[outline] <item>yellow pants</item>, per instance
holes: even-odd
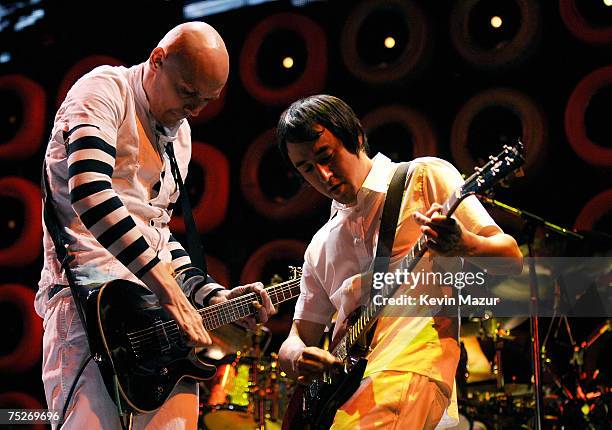
[[[429,429],[434,429],[442,417],[448,405],[449,401],[436,383],[425,376],[409,372],[385,371],[375,373],[364,379],[358,389],[353,395],[336,413],[331,430],[376,429],[420,430]]]

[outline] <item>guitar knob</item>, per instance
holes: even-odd
[[[164,391],[163,386],[157,386],[155,389],[155,393],[158,397],[162,395]]]
[[[166,367],[162,367],[159,371],[159,374],[163,376],[167,375],[168,373],[168,369]]]

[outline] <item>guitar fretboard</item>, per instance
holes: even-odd
[[[491,187],[517,168],[525,161],[519,152],[523,144],[519,141],[516,147],[505,146],[502,152],[496,156],[490,156],[487,164],[481,168],[475,168],[475,173],[466,179],[465,183],[452,193],[442,206],[441,215],[451,216],[463,199],[473,194],[482,192]],[[344,335],[338,342],[334,342],[335,346],[332,350],[332,355],[344,361],[351,349],[362,336],[370,330],[384,307],[382,299],[378,306],[371,299],[367,306],[363,308],[357,321],[350,325]],[[409,271],[413,270],[427,249],[426,243],[427,239],[426,235],[421,235],[402,262],[402,266]],[[392,297],[398,289],[399,285],[385,283],[379,292],[383,299]]]
[[[256,312],[253,302],[260,301],[258,295],[254,293],[249,293],[239,297],[214,305],[209,306],[199,311],[202,317],[204,327],[208,330],[212,330],[253,314]],[[300,277],[269,287],[265,289],[274,305],[289,300],[298,296],[300,292]]]
[[[342,361],[346,358],[350,349],[360,338],[365,333],[371,328],[384,307],[383,304],[376,305],[374,301],[370,300],[367,306],[364,307],[357,321],[348,328],[346,333],[331,353]],[[402,261],[402,266],[411,272],[427,250],[426,242],[428,237],[422,234]],[[460,189],[446,200],[442,206],[441,214],[449,216],[452,214],[463,198],[467,197],[467,195],[462,195]],[[385,298],[392,297],[400,286],[398,285],[385,283],[379,292],[380,295]],[[380,303],[385,303],[381,299]]]

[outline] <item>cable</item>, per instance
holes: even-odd
[[[65,414],[66,416],[67,409],[75,389],[77,383],[80,378],[80,377],[86,366],[94,356],[90,355],[89,356],[82,365],[74,380],[69,392],[67,399],[63,408],[62,414],[60,422],[63,425]]]

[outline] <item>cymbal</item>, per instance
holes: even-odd
[[[246,329],[235,324],[227,324],[209,332],[213,344],[197,353],[202,358],[207,358],[213,360],[219,360],[228,355],[234,354],[238,351],[245,351],[252,345],[251,335]]]
[[[491,338],[495,337],[495,336],[510,340],[514,339],[508,332],[514,329],[527,320],[527,317],[519,316],[515,316],[511,317],[493,317],[486,319],[479,318],[477,319],[473,319],[467,322],[462,322],[460,333],[461,337],[465,337],[476,336],[474,337],[485,336]]]

